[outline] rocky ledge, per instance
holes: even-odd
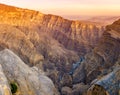
[[[0,76],[1,74],[0,83],[0,95],[12,95],[12,93],[16,95],[59,95],[59,94],[54,86],[53,82],[47,77],[44,74],[41,70],[36,67],[31,67],[33,68],[28,67],[22,60],[11,51],[7,49],[6,49],[0,52]]]

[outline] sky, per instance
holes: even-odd
[[[48,14],[53,14],[63,16],[77,18],[79,16],[120,16],[120,0],[0,0],[0,3],[2,3],[15,6],[25,8],[37,10],[43,13]]]

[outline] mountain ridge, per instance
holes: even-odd
[[[50,35],[51,35],[68,49],[77,50],[77,53],[80,50],[74,47],[80,47],[82,46],[79,44],[83,43],[88,46],[86,47],[94,46],[96,44],[96,40],[100,40],[99,39],[103,32],[104,28],[103,26],[90,23],[85,23],[77,21],[74,21],[68,20],[58,16],[47,14],[49,15],[46,15],[42,14],[37,11],[30,11],[32,10],[23,11],[26,9],[19,9],[19,11],[17,12],[8,12],[6,13],[5,11],[0,14],[2,14],[0,18],[0,22],[3,24],[10,24],[16,26],[22,26],[20,25],[27,26],[32,25],[34,26],[32,27],[37,26],[39,27],[39,31],[44,31],[50,33]],[[74,45],[71,48],[69,44],[68,45],[68,46],[65,44],[69,42]],[[6,22],[5,19],[3,21],[3,17],[6,17]],[[88,51],[90,50],[86,48],[86,51]],[[63,40],[62,42],[63,38],[62,36],[64,36],[64,41]],[[79,45],[78,46],[74,46],[75,44]],[[65,41],[67,40],[68,40],[66,43]],[[80,52],[84,52],[82,51],[80,51]],[[90,32],[93,31],[95,32]],[[7,7],[9,7],[8,5]],[[60,36],[57,36],[58,35]],[[63,42],[65,43],[62,43]]]
[[[119,39],[120,29],[120,19],[112,24],[105,27],[105,26],[98,23],[94,23],[68,20],[61,17],[49,14],[43,14],[37,11],[7,6],[8,5],[0,5],[0,19],[0,50],[6,49],[6,48],[11,50],[23,60],[27,65],[31,66],[35,66],[43,70],[47,76],[51,78],[56,87],[62,94],[67,93],[71,95],[78,95],[81,93],[86,93],[87,89],[90,87],[93,80],[98,79],[111,72],[116,64],[118,65],[120,60],[119,61],[120,53],[119,48],[120,43]],[[2,9],[3,7],[7,7],[3,10]],[[72,74],[69,74],[72,69]],[[106,69],[110,69],[107,72]],[[118,78],[120,76],[115,76]],[[98,85],[94,87],[99,87]],[[94,82],[93,84],[97,85]]]

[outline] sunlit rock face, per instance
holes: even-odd
[[[85,22],[75,21],[68,20],[58,16],[48,14],[48,15],[43,14],[37,11],[28,10],[26,9],[22,9],[14,7],[10,7],[10,10],[9,7],[4,5],[0,5],[1,6],[0,15],[1,13],[0,19],[0,23],[4,24],[8,24],[16,26],[36,26],[39,28],[39,32],[46,32],[55,39],[62,44],[68,49],[72,50],[77,51],[79,55],[83,55],[88,51],[90,51],[92,47],[94,47],[98,41],[102,34],[104,29],[104,27],[96,23]]]
[[[1,31],[1,37],[0,46],[1,50],[5,48],[8,48],[13,51],[26,63],[31,66],[39,63],[39,67],[43,68],[42,67],[43,64],[45,70],[50,69],[56,69],[56,66],[59,71],[69,72],[72,66],[72,64],[79,60],[79,57],[84,55],[92,50],[99,40],[103,32],[104,28],[104,27],[99,24],[90,22],[84,22],[68,20],[58,16],[48,14],[48,15],[43,14],[37,11],[36,11],[25,9],[18,8],[1,4],[0,5],[0,21],[1,27],[0,25]]]
[[[29,67],[17,56],[12,52],[10,50],[6,49],[0,52],[0,61],[1,59],[0,66],[0,70],[1,78],[0,87],[1,95],[11,95],[11,93],[14,93],[16,95],[59,95],[59,94],[55,88],[54,85],[50,79],[44,75],[44,73],[39,69],[35,67]],[[13,84],[14,82],[14,89],[10,88],[10,84]],[[15,90],[15,84],[17,87],[16,91],[13,92],[12,90]],[[1,67],[2,69],[3,67],[3,73],[2,71]],[[4,77],[4,81],[3,79]],[[9,82],[9,86],[8,84]]]

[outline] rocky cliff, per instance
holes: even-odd
[[[83,55],[93,47],[97,42],[101,36],[103,32],[104,28],[104,27],[96,23],[88,22],[90,23],[85,22],[75,21],[68,20],[58,16],[48,14],[48,15],[43,14],[37,11],[30,10],[17,8],[16,7],[6,6],[2,4],[0,4],[1,9],[0,10],[0,15],[1,13],[0,19],[0,23],[4,24],[8,24],[16,26],[27,26],[25,27],[31,26],[35,27],[36,25],[39,29],[39,32],[46,32],[54,38],[59,42],[65,46],[65,48],[72,50],[77,51],[79,55]]]
[[[31,10],[18,8],[1,4],[0,5],[0,20],[1,36],[0,47],[3,48],[8,48],[15,52],[24,62],[31,66],[40,63],[40,68],[42,64],[43,63],[47,63],[43,65],[45,69],[48,68],[57,67],[57,69],[62,70],[68,72],[70,69],[73,63],[79,60],[79,57],[85,55],[86,53],[91,51],[97,43],[103,32],[104,28],[104,27],[96,23],[89,22],[84,22],[68,20],[58,16],[48,14],[48,15],[40,13],[41,12]]]
[[[11,94],[18,95],[59,95],[59,94],[55,88],[54,85],[50,79],[44,75],[44,74],[41,70],[36,68],[37,67],[31,67],[33,68],[28,67],[21,59],[12,52],[10,50],[6,49],[0,52],[0,74],[1,76],[0,81],[1,79],[0,84],[0,93],[1,93],[0,95],[13,95]]]
[[[102,37],[98,44],[94,49],[92,53],[87,54],[84,62],[82,62],[78,69],[77,69],[73,75],[73,82],[75,83],[84,82],[86,84],[92,84],[96,83],[97,85],[92,88],[92,90],[91,94],[89,93],[88,95],[118,95],[120,88],[118,85],[119,85],[119,81],[120,77],[118,73],[119,73],[119,69],[118,69],[120,65],[120,60],[119,62],[120,54],[120,48],[119,50],[120,44],[120,18],[119,20],[115,22],[111,25],[109,25],[106,27],[106,31],[104,32]],[[104,94],[100,94],[99,90],[101,89],[102,93],[104,92]],[[98,91],[94,91],[95,89],[99,89]],[[112,88],[110,90],[110,88],[112,84]],[[95,94],[96,92],[98,94]],[[103,91],[102,89],[103,87]],[[92,94],[93,92],[94,94]],[[106,77],[103,77],[104,76]]]
[[[52,79],[55,85],[59,89],[62,94],[69,95],[73,95],[86,94],[86,91],[89,87],[91,83],[94,79],[100,78],[109,73],[113,71],[115,65],[119,65],[120,51],[119,49],[120,45],[120,19],[112,24],[107,26],[105,30],[103,25],[96,23],[90,22],[74,21],[65,19],[61,17],[49,14],[43,14],[37,11],[25,9],[18,8],[1,4],[0,5],[0,50],[7,48],[11,50],[21,58],[24,62],[30,66],[34,65],[44,70],[48,76]],[[33,91],[34,87],[35,89],[35,95],[39,95],[37,90],[36,86],[31,79],[26,79],[33,83],[33,88],[29,88]],[[73,67],[78,69],[76,69],[72,76],[68,74],[73,65]],[[25,80],[26,72],[22,72],[21,70],[17,70],[25,74],[21,79]],[[27,92],[30,85],[26,84],[27,85],[25,94],[22,95],[26,95]],[[87,54],[83,60],[79,62],[79,59],[86,54]],[[3,70],[5,69],[7,71],[5,67],[9,66],[3,64]],[[93,84],[99,87],[97,83],[93,82]],[[33,75],[37,72],[29,70],[34,73],[31,74]],[[78,62],[76,67],[75,65],[74,62]],[[43,88],[43,93],[44,91],[50,93]],[[8,82],[4,83],[7,87]],[[12,72],[13,76],[16,73]],[[43,85],[46,85],[43,80]],[[41,85],[37,84],[38,88]],[[22,86],[25,85],[20,82]],[[103,33],[104,29],[106,32]],[[16,72],[18,76],[18,74],[20,73]],[[102,85],[100,87],[104,88]],[[33,93],[29,95],[34,95]],[[17,79],[12,77],[18,81]],[[29,67],[24,66],[27,68]],[[9,92],[9,87],[8,90]],[[117,93],[119,92],[114,92]],[[45,94],[40,94],[41,95]]]

